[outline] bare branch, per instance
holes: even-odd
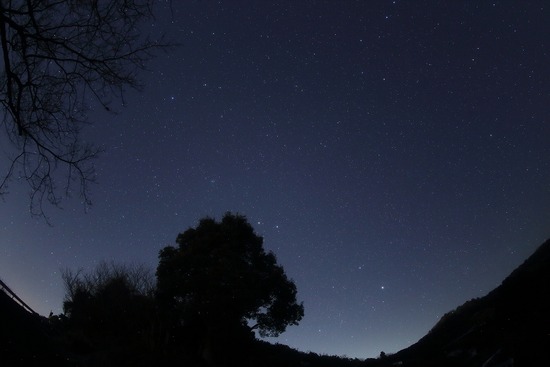
[[[9,180],[15,179],[25,181],[30,189],[30,213],[44,217],[44,202],[57,206],[78,187],[77,192],[86,206],[90,205],[89,184],[95,180],[93,161],[100,152],[91,145],[82,143],[80,139],[81,129],[86,120],[86,111],[96,104],[109,111],[112,98],[123,98],[125,88],[139,88],[137,75],[156,48],[164,47],[161,36],[157,42],[144,38],[139,31],[140,22],[152,16],[152,0],[122,0],[100,1],[66,0],[14,0],[0,2],[0,43],[2,50],[0,65],[0,104],[4,111],[1,123],[12,147],[11,164],[0,181],[0,195],[5,194]]]

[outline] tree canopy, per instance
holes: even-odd
[[[154,273],[144,266],[135,265],[131,266],[118,265],[114,263],[101,262],[94,270],[88,273],[81,271],[75,272],[64,270],[62,276],[66,289],[66,295],[63,304],[64,313],[68,321],[68,327],[73,330],[78,330],[86,335],[90,343],[99,346],[131,345],[142,348],[152,345],[155,341],[156,336],[151,332],[156,321],[154,293]]]
[[[210,218],[201,219],[196,228],[190,228],[177,236],[177,247],[169,246],[160,251],[160,260],[157,270],[157,290],[159,300],[170,306],[184,320],[192,320],[205,328],[233,327],[237,325],[245,327],[250,324],[252,329],[257,328],[262,336],[275,336],[285,331],[288,325],[297,325],[304,315],[303,305],[297,302],[296,296],[297,292],[294,282],[287,277],[282,267],[278,265],[274,253],[263,250],[263,238],[257,235],[244,216],[226,213],[220,222]]]
[[[220,222],[210,218],[203,218],[195,228],[190,228],[177,236],[176,246],[168,246],[161,250],[155,279],[146,267],[118,265],[114,263],[101,263],[91,272],[64,270],[62,277],[67,290],[63,305],[64,315],[50,318],[59,334],[68,336],[68,348],[84,354],[105,353],[117,361],[116,365],[148,365],[163,362],[167,365],[176,361],[191,365],[213,365],[240,366],[259,345],[252,331],[257,329],[262,336],[276,336],[286,330],[288,325],[297,325],[304,315],[303,305],[297,302],[297,289],[293,281],[288,278],[272,252],[263,250],[263,237],[257,235],[244,216],[226,213]]]
[[[158,44],[147,39],[140,33],[139,22],[152,16],[151,7],[155,0],[112,0],[108,1],[52,0],[12,0],[0,2],[0,42],[2,54],[0,62],[0,107],[3,111],[0,122],[3,128],[2,143],[4,152],[8,154],[8,164],[0,175],[0,195],[5,193],[10,179],[17,178],[27,182],[31,192],[30,206],[33,214],[44,215],[43,203],[59,204],[61,198],[77,188],[84,203],[89,204],[88,186],[95,176],[91,162],[98,152],[93,146],[84,142],[80,135],[82,123],[86,121],[86,110],[98,105],[110,111],[112,98],[121,98],[126,87],[138,87],[137,74]]]

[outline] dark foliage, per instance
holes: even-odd
[[[66,298],[63,305],[66,318],[64,325],[70,350],[96,358],[106,353],[112,359],[118,360],[120,364],[125,363],[135,364],[136,358],[146,353],[152,353],[158,350],[161,337],[161,327],[154,297],[154,284],[152,274],[145,268],[137,265],[133,267],[102,263],[93,272],[89,273],[64,271],[63,276],[67,291]]]
[[[167,246],[159,253],[160,261],[157,271],[158,298],[172,313],[178,321],[173,324],[182,324],[196,335],[201,335],[203,353],[222,344],[222,340],[245,340],[251,337],[250,329],[258,329],[261,335],[277,335],[285,331],[287,325],[296,325],[303,316],[303,305],[296,302],[296,287],[293,281],[288,279],[282,267],[278,265],[274,254],[263,250],[263,239],[254,233],[253,229],[243,216],[227,213],[219,223],[209,218],[202,219],[197,227],[189,229],[177,237],[178,247]]]
[[[497,288],[484,297],[472,300],[445,315],[424,338],[414,345],[395,354],[380,353],[380,358],[362,360],[300,352],[286,346],[252,339],[241,323],[221,323],[217,329],[217,338],[203,338],[206,324],[189,319],[176,318],[155,306],[150,278],[143,269],[102,264],[94,273],[87,274],[66,272],[64,276],[69,289],[65,305],[68,318],[53,315],[48,319],[32,314],[4,292],[0,291],[0,365],[21,366],[55,365],[60,366],[169,366],[176,365],[199,366],[264,366],[268,367],[291,366],[331,367],[442,366],[458,367],[481,366],[540,366],[547,365],[550,330],[550,241],[547,241]],[[168,331],[166,321],[180,321]]]

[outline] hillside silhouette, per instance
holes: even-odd
[[[65,366],[65,359],[53,341],[53,331],[47,319],[33,312],[17,296],[13,294],[5,284],[1,281],[0,292],[0,366],[39,366],[48,365]]]
[[[390,363],[401,363],[405,366],[528,366],[546,365],[550,355],[550,239],[543,244],[521,265],[510,274],[499,286],[484,297],[471,300],[443,316],[428,334],[412,346],[397,353],[390,358]]]
[[[462,367],[479,366],[487,367],[506,366],[538,366],[547,364],[550,344],[550,240],[544,243],[521,265],[508,276],[499,286],[484,297],[473,299],[444,315],[428,334],[413,345],[392,355],[383,355],[379,358],[362,360],[300,352],[283,345],[274,345],[258,340],[239,364],[245,366],[286,366],[290,365],[346,367],[365,366],[458,366]],[[18,302],[4,291],[0,291],[0,351],[2,358],[0,365],[15,366],[53,365],[60,366],[96,366],[98,360],[89,356],[102,352],[101,367],[118,365],[104,352],[78,348],[69,335],[63,330],[63,317],[45,318],[28,311]],[[182,360],[191,366],[210,366],[205,361],[194,361],[190,364],[185,355],[171,354],[169,358],[156,356],[140,356],[142,363],[129,360],[124,365],[152,365],[170,365]]]

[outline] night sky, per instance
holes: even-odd
[[[83,138],[106,150],[96,162],[97,184],[91,187],[93,205],[87,214],[76,195],[62,203],[63,209],[46,208],[53,227],[29,215],[25,185],[13,181],[0,207],[0,277],[40,314],[60,313],[64,292],[59,269],[92,269],[100,260],[144,264],[156,269],[158,251],[205,215],[219,219],[227,210],[245,215],[298,287],[298,298],[305,303],[305,318],[274,341],[302,350],[364,358],[399,350],[417,341],[447,312],[471,298],[483,296],[495,287],[550,235],[550,4],[546,1],[263,1],[173,1],[158,4],[155,20],[143,25],[144,32],[156,39],[162,33],[181,46],[159,53],[142,74],[143,91],[128,91],[125,106],[115,105],[116,115],[92,109]]]

